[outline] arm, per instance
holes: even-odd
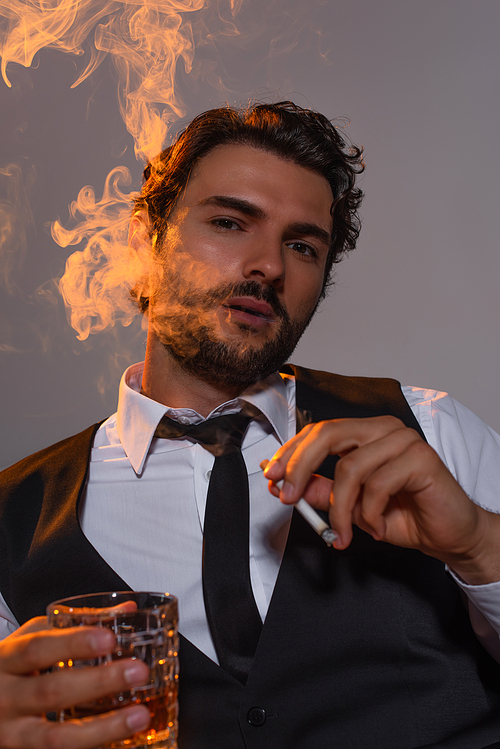
[[[57,723],[45,720],[44,714],[143,684],[148,678],[148,670],[144,663],[127,659],[115,661],[104,666],[76,671],[72,669],[43,673],[59,660],[86,659],[108,654],[114,649],[114,635],[110,630],[88,627],[60,630],[48,629],[46,618],[40,617],[31,620],[0,642],[0,746],[4,749],[40,749],[57,746],[63,749],[89,749],[107,742],[124,738],[148,726],[149,710],[140,705],[82,720]]]
[[[475,503],[496,514],[500,513],[500,436],[471,411],[453,399],[446,393],[418,388],[402,387],[403,393],[421,426],[428,442],[436,451],[466,493]],[[500,663],[500,582],[483,585],[470,586],[451,572],[456,582],[462,589],[474,631],[482,645]]]
[[[496,548],[497,528],[500,509],[500,496],[498,492],[500,481],[500,438],[476,416],[445,394],[408,388],[414,392],[409,395],[403,391],[423,429],[430,444],[435,448],[451,470],[453,476],[448,475],[446,481],[449,487],[459,498],[459,506],[467,508],[470,494],[482,507],[477,510],[487,520],[493,520],[487,535],[491,534]],[[494,571],[498,564],[494,547],[492,565],[472,583],[472,578],[453,574],[453,562],[448,566],[457,583],[467,596],[470,619],[477,637],[488,652],[500,663],[500,582],[493,581],[497,576]],[[308,496],[312,506],[328,508],[333,485],[324,484],[321,492],[321,483],[327,480],[312,477],[308,485]],[[277,480],[285,476],[285,466],[292,455],[296,461],[298,456],[293,448],[287,455],[277,452],[278,466],[266,470],[267,477]],[[356,523],[355,514],[359,521],[359,525],[371,532],[361,516],[362,491],[352,511],[352,520]],[[280,496],[275,486],[271,484],[270,489],[275,496]],[[456,480],[466,489],[465,497]],[[445,465],[439,465],[439,471],[446,471]],[[442,558],[435,549],[432,555]],[[430,454],[431,463],[435,462],[435,456]],[[471,520],[476,514],[473,506],[471,516]],[[333,501],[337,495],[332,491]],[[390,511],[391,504],[384,509]]]

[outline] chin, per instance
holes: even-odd
[[[196,378],[213,386],[229,389],[243,389],[267,377],[278,369],[288,359],[296,345],[296,339],[258,341],[253,337],[237,343],[221,340],[206,339],[198,340],[196,354],[191,349],[188,355],[184,349],[180,351],[177,346],[164,344],[183,370]]]

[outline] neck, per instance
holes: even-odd
[[[219,387],[198,379],[190,373],[186,372],[178,362],[159,340],[154,332],[150,329],[148,333],[144,370],[142,382],[142,391],[144,395],[158,402],[173,408],[192,408],[205,417],[215,408],[223,403],[240,395],[243,388],[227,388]]]

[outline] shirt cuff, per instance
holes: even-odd
[[[447,567],[448,572],[457,584],[464,592],[469,600],[485,617],[500,636],[500,581],[479,585],[470,585],[466,583]]]

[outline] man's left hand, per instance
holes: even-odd
[[[332,420],[309,425],[277,451],[265,471],[271,492],[287,504],[293,504],[303,497],[315,508],[329,511],[330,524],[338,535],[335,547],[344,550],[351,543],[353,522],[376,539],[399,546],[417,549],[444,562],[468,584],[482,584],[500,580],[500,515],[486,511],[471,501],[436,453],[416,432],[391,415],[373,418]],[[313,474],[328,454],[339,455],[334,481]],[[282,479],[284,483],[280,492],[274,483]]]

